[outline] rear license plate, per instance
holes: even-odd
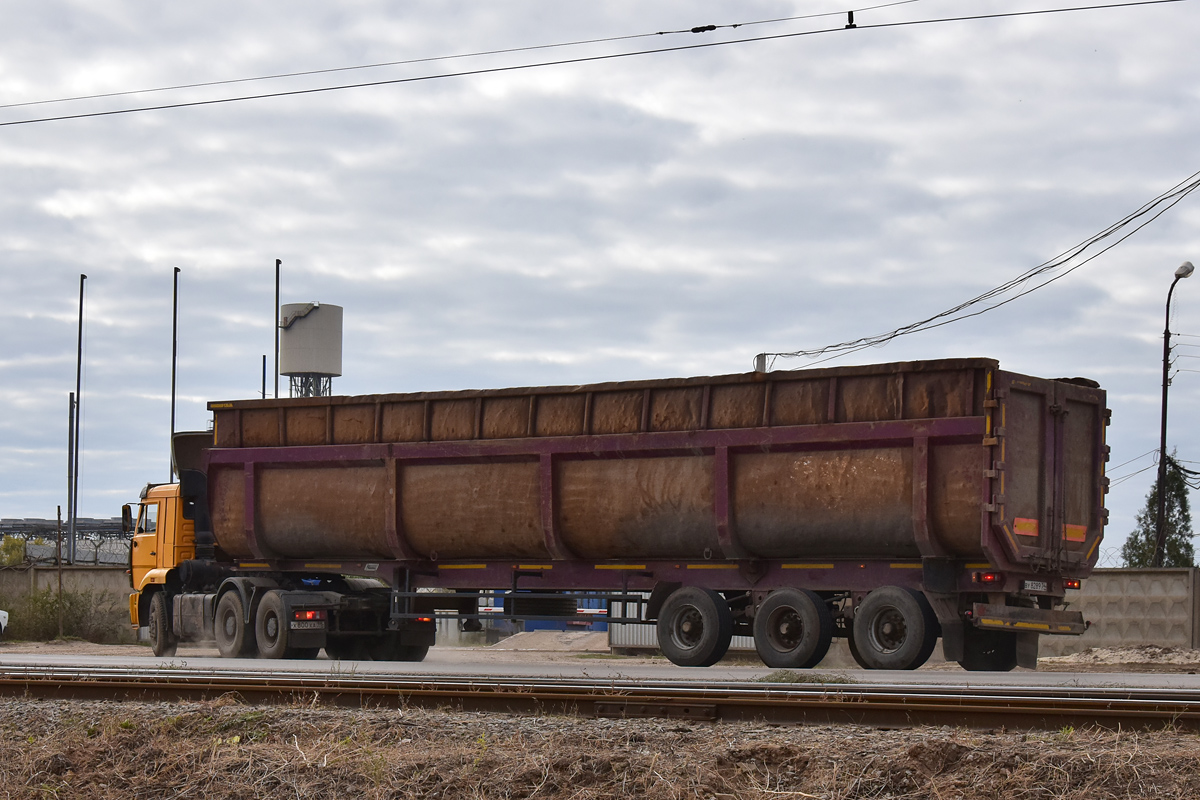
[[[322,620],[311,620],[309,621],[290,621],[290,630],[302,630],[325,629],[325,622]]]
[[[1034,592],[1048,592],[1048,584],[1044,581],[1039,581],[1025,580],[1023,586],[1025,591]]]

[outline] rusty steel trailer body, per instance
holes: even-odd
[[[802,667],[819,662],[832,636],[845,635],[863,666],[911,668],[926,660],[939,634],[948,657],[976,670],[1035,663],[1038,634],[1081,634],[1083,618],[1062,608],[1066,592],[1091,571],[1104,528],[1105,394],[1090,380],[1045,380],[1002,371],[992,359],[960,359],[712,377],[556,387],[210,403],[216,430],[186,493],[205,510],[196,526],[197,560],[183,567],[191,582],[305,575],[376,577],[391,590],[387,626],[395,632],[424,624],[438,610],[474,617],[475,590],[529,591],[535,599],[557,592],[649,593],[648,617],[657,620],[662,648],[675,663],[702,665],[720,659],[733,632],[752,633],[767,664]]]

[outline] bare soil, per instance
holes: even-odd
[[[1200,736],[1175,730],[1109,732],[1089,729],[1031,733],[924,727],[897,731],[858,726],[777,727],[750,723],[711,724],[657,720],[607,720],[466,713],[448,710],[332,709],[308,704],[253,706],[231,694],[208,703],[156,703],[0,700],[0,798],[341,798],[591,798],[810,798],[857,800],[892,798],[1087,798],[1200,798]],[[1078,671],[1190,668],[1200,663],[1200,653],[1169,648],[1129,648],[1117,651],[1097,650],[1048,661],[1047,666]],[[149,656],[147,647],[57,643],[3,643],[0,652]],[[524,650],[555,645],[528,639],[488,652],[495,659],[552,660],[593,656],[575,640],[557,641],[557,651]]]
[[[1200,736],[1172,731],[1118,733],[1071,729],[1037,734],[940,728],[884,730],[858,726],[776,727],[745,723],[702,724],[654,720],[610,720],[517,716],[414,709],[337,710],[306,705],[255,707],[229,695],[212,702],[187,704],[0,700],[0,795],[10,798],[341,798],[605,798],[810,798],[860,800],[884,798],[1087,798],[1200,798]]]

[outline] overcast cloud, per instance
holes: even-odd
[[[756,352],[808,348],[885,331],[957,304],[1081,242],[1200,169],[1200,64],[1194,56],[1200,5],[1191,1],[1131,8],[858,30],[586,63],[264,100],[0,128],[0,517],[51,517],[66,498],[67,393],[74,388],[78,274],[88,276],[81,515],[113,517],[147,480],[167,480],[172,267],[181,269],[178,428],[204,429],[206,401],[257,396],[263,353],[271,353],[274,258],[283,259],[283,302],[331,302],[345,306],[344,377],[334,380],[336,394],[570,383],[747,371]],[[847,10],[835,2],[416,2],[163,4],[21,0],[4,4],[0,40],[0,104],[554,43]],[[849,356],[836,364],[968,356],[997,357],[1006,369],[1048,377],[1090,375],[1109,391],[1113,467],[1157,448],[1163,302],[1177,264],[1200,259],[1200,198],[1188,198],[1134,237],[1051,286],[990,314]],[[845,18],[825,18],[273,81],[0,110],[2,121],[432,74],[843,26]],[[860,25],[1050,7],[1048,0],[926,0],[855,14]],[[1172,388],[1171,444],[1183,459],[1200,461],[1200,373],[1180,372]],[[1120,546],[1153,479],[1153,469],[1113,487],[1107,547]],[[1200,338],[1200,280],[1179,285],[1172,329]],[[1181,338],[1179,368],[1200,370],[1200,339]],[[1112,473],[1114,478],[1152,465],[1150,455]]]

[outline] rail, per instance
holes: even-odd
[[[0,695],[46,699],[55,698],[151,701],[209,700],[232,694],[247,703],[321,704],[346,707],[409,705],[524,714],[567,714],[595,717],[658,717],[708,721],[757,720],[781,724],[865,724],[890,727],[938,725],[978,728],[1041,729],[1094,726],[1111,729],[1154,728],[1200,731],[1200,691],[1189,689],[1021,687],[953,687],[932,685],[657,682],[602,679],[497,677],[493,676],[392,676],[345,673],[222,671],[187,668],[63,668],[33,666],[0,669]]]

